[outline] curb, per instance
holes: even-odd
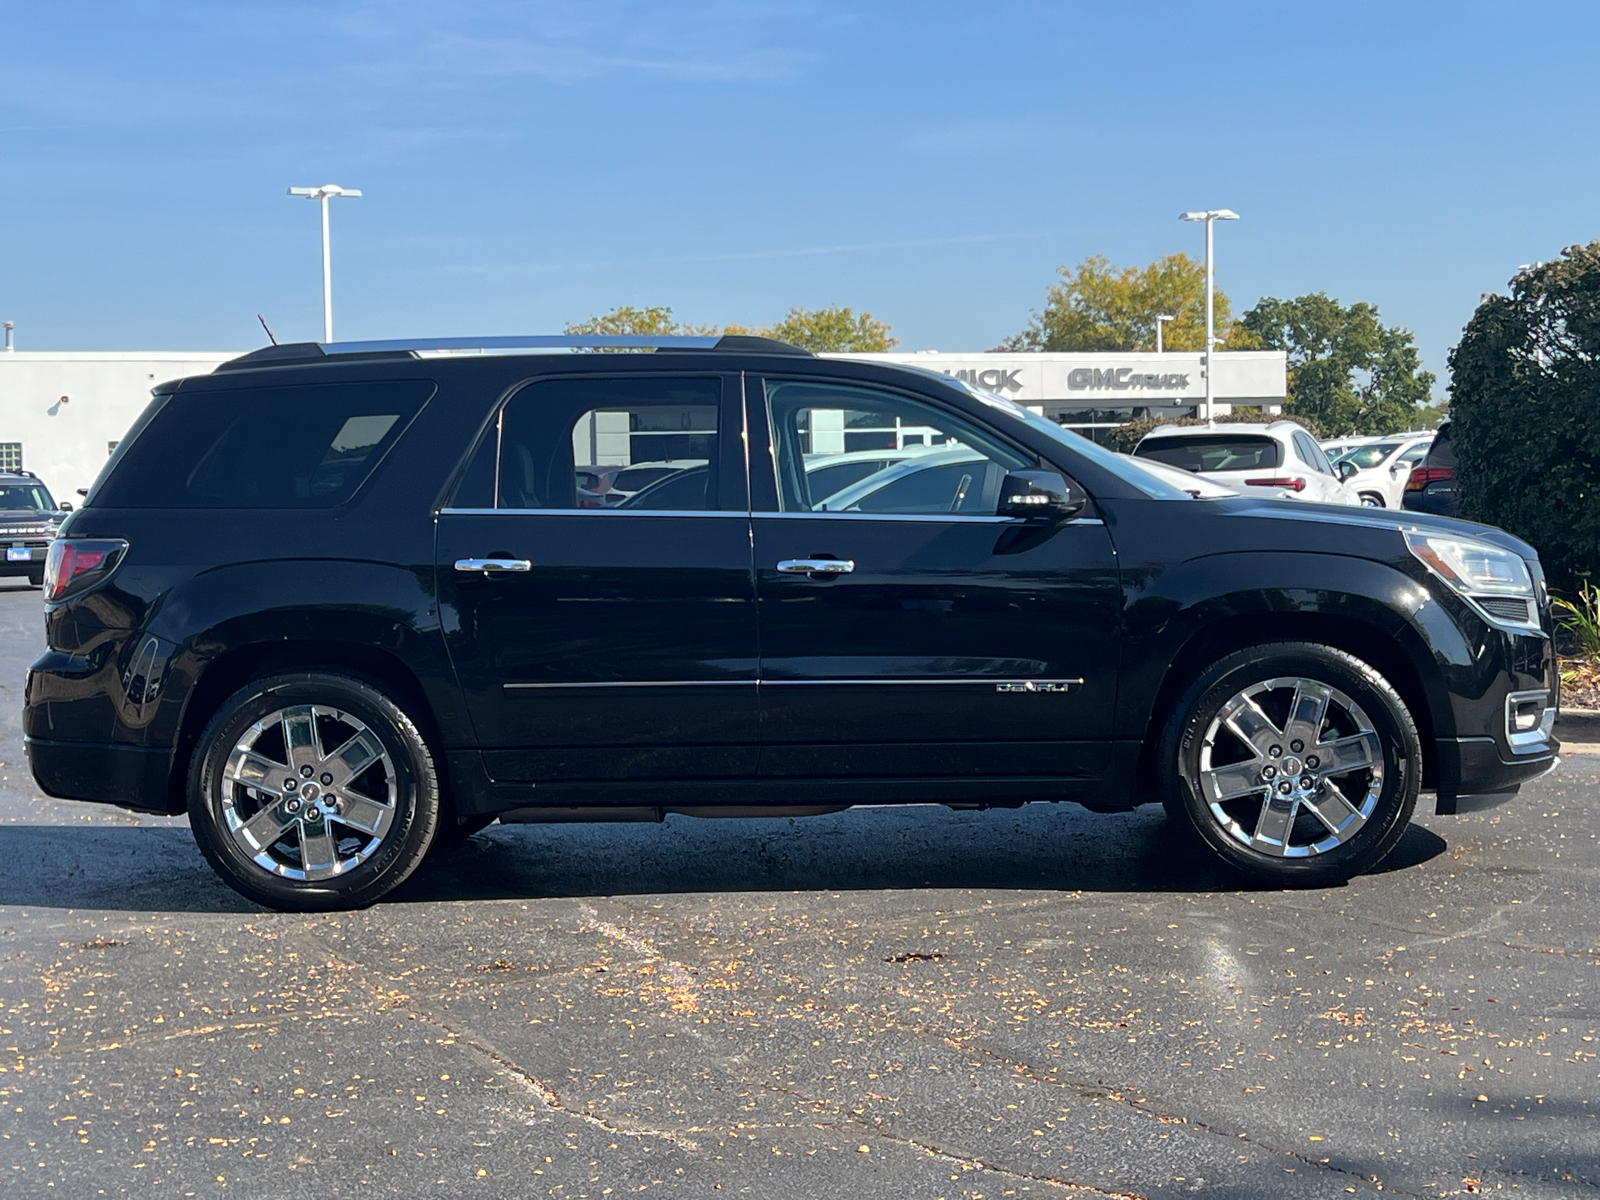
[[[1555,736],[1562,741],[1583,742],[1600,742],[1600,710],[1562,708],[1557,717],[1554,728]]]

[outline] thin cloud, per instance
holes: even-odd
[[[512,264],[465,264],[445,269],[451,274],[496,275],[575,270],[597,270],[621,267],[694,265],[712,263],[794,259],[835,255],[1042,239],[1052,235],[1039,232],[975,235],[738,251],[710,254],[644,257],[620,259]]]

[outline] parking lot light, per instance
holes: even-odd
[[[1175,314],[1160,314],[1155,317],[1156,354],[1164,353],[1163,342],[1163,325],[1175,319]]]
[[[1217,220],[1238,220],[1240,215],[1228,209],[1181,212],[1180,220],[1191,222],[1203,222],[1205,230],[1204,272],[1205,276],[1205,345],[1204,364],[1205,396],[1204,400],[1205,418],[1208,424],[1213,421],[1213,381],[1212,360],[1215,344],[1214,313],[1213,222]]]
[[[290,187],[287,194],[320,201],[323,269],[324,329],[324,343],[333,342],[333,329],[331,287],[331,262],[328,200],[335,197],[360,197],[363,193],[357,189],[347,189],[333,183],[316,187],[300,188]]]

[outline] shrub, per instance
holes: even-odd
[[[1551,581],[1568,588],[1600,566],[1600,242],[1566,248],[1557,260],[1521,270],[1510,282],[1510,296],[1486,295],[1467,325],[1461,343],[1450,353],[1452,438],[1457,458],[1457,485],[1462,515],[1510,530],[1537,547]]]

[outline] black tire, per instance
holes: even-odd
[[[44,570],[41,568],[34,571],[30,571],[26,577],[30,586],[36,588],[42,588],[44,581]]]
[[[1171,816],[1187,825],[1210,849],[1235,868],[1276,886],[1315,886],[1336,883],[1376,866],[1396,846],[1410,822],[1421,783],[1422,751],[1416,725],[1399,693],[1371,666],[1345,651],[1314,643],[1271,643],[1229,654],[1203,671],[1182,696],[1160,734],[1158,775],[1163,803]],[[1264,687],[1271,681],[1307,680],[1312,697],[1320,687],[1330,689],[1325,730],[1356,746],[1351,755],[1369,755],[1373,764],[1342,775],[1317,759],[1320,776],[1310,765],[1316,746],[1302,752],[1280,744],[1256,751],[1220,719],[1248,691],[1259,688],[1256,707],[1273,721],[1259,736],[1268,742],[1281,714],[1299,693],[1290,686]],[[1274,762],[1289,763],[1296,754],[1304,754],[1293,767],[1293,780],[1281,775],[1271,784],[1261,783],[1261,794],[1220,801],[1230,758],[1243,786],[1252,779],[1271,778],[1264,768]],[[1269,797],[1288,813],[1285,837],[1261,840],[1268,822]],[[1339,819],[1359,821],[1342,835],[1317,814],[1321,808]],[[1353,793],[1362,804],[1346,804],[1356,815],[1346,819],[1340,788]],[[1212,763],[1211,790],[1202,774],[1203,760]],[[1294,794],[1276,796],[1270,791],[1288,783]],[[1373,736],[1382,754],[1371,754]],[[1308,778],[1314,791],[1299,790]]]
[[[254,902],[283,911],[321,911],[367,907],[402,882],[420,865],[437,833],[441,808],[438,777],[432,753],[413,720],[389,696],[363,681],[337,674],[305,671],[253,681],[229,698],[204,728],[191,761],[186,791],[193,837],[206,860],[231,887]],[[310,832],[325,834],[337,873],[319,878],[292,878],[280,872],[304,868],[306,821],[301,819],[259,852],[274,864],[270,869],[251,855],[230,826],[230,816],[259,815],[274,804],[262,793],[225,778],[231,757],[249,736],[256,738],[257,760],[276,762],[281,758],[266,747],[276,713],[310,711],[318,733],[339,737],[362,726],[374,736],[383,754],[343,785],[321,792],[322,803],[336,805],[363,790],[384,802],[364,811],[387,810],[386,827],[375,837],[342,823],[337,814],[311,816]],[[312,806],[288,794],[279,800],[311,815]],[[288,719],[278,721],[280,746],[287,737]],[[304,780],[305,795],[319,779],[314,774]],[[298,783],[299,772],[285,764],[282,770]],[[332,750],[329,746],[326,764],[337,769]],[[273,775],[272,784],[288,786]],[[265,721],[267,733],[254,727]]]
[[[1384,498],[1379,493],[1360,493],[1361,506],[1383,509],[1387,507]]]

